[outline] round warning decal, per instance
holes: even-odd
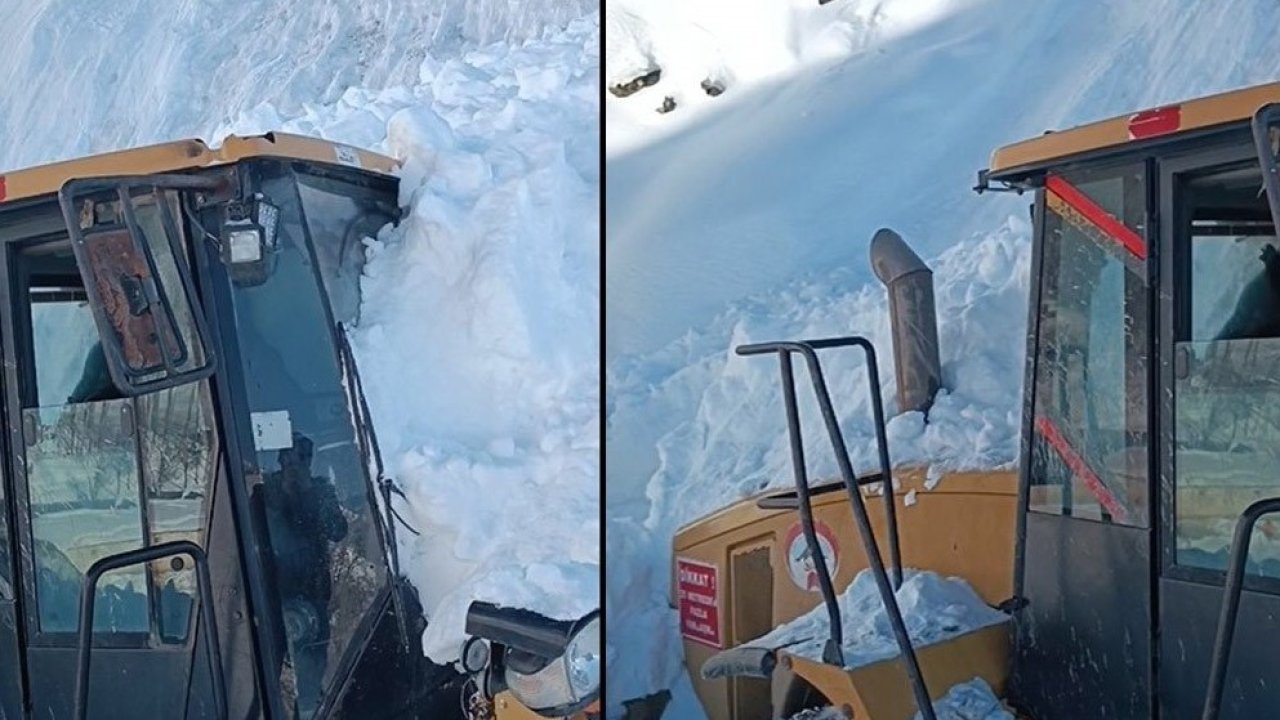
[[[816,562],[802,529],[801,523],[797,522],[789,530],[786,537],[786,547],[788,570],[792,581],[803,590],[814,592],[820,591]],[[816,520],[814,529],[820,549],[830,575],[834,579],[838,571],[839,563],[839,546],[835,533],[824,523]]]

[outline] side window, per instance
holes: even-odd
[[[34,364],[36,372],[36,406],[49,406],[105,399],[116,394],[105,364],[89,304],[83,290],[75,287],[33,287],[30,293]]]
[[[22,409],[39,629],[43,632],[68,633],[78,630],[79,599],[85,571],[98,558],[144,545],[132,403],[115,396],[83,290],[51,280],[35,280],[29,293],[35,403]],[[94,626],[100,632],[145,632],[150,628],[144,568],[136,567],[106,574],[100,582]]]
[[[1178,189],[1180,205],[1185,208],[1178,227],[1179,257],[1189,261],[1179,286],[1185,288],[1175,325],[1174,362],[1175,516],[1176,561],[1182,565],[1217,570],[1224,570],[1237,516],[1253,501],[1280,494],[1280,297],[1280,254],[1266,199],[1257,193],[1263,178],[1254,163],[1241,167],[1221,170],[1185,180]],[[1258,523],[1247,568],[1251,573],[1280,579],[1280,520],[1266,516]]]
[[[140,396],[135,402],[146,504],[145,510],[151,545],[185,539],[203,547],[210,489],[215,481],[219,443],[214,423],[213,407],[208,380]],[[158,608],[157,616],[159,637],[164,642],[185,642],[192,625],[192,611],[198,591],[194,566],[188,561],[178,564],[168,557],[150,565],[152,591]]]
[[[1139,526],[1147,525],[1148,291],[1144,218],[1146,197],[1142,165],[1122,170],[1051,176],[1046,181],[1038,348],[1032,405],[1034,433],[1030,463],[1030,510]]]
[[[207,507],[205,500],[216,469],[217,442],[207,380],[131,398],[122,396],[112,381],[87,296],[68,244],[49,244],[21,253],[30,337],[29,364],[24,368],[23,431],[35,578],[35,615],[40,632],[68,634],[78,631],[79,599],[88,567],[105,556],[176,539],[190,539],[202,545]],[[109,573],[100,580],[94,615],[94,631],[133,634],[160,642],[185,642],[189,635],[196,588],[192,565],[167,559],[145,566],[134,566]]]

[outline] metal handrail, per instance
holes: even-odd
[[[1280,512],[1280,496],[1255,501],[1242,512],[1237,521],[1228,560],[1223,602],[1213,648],[1208,687],[1201,720],[1217,720],[1220,711],[1242,592],[1248,555],[1252,540],[1254,526],[1263,515]]]
[[[843,626],[832,580],[814,529],[812,505],[808,486],[791,355],[798,354],[805,358],[815,394],[853,511],[858,530],[908,676],[918,708],[924,720],[936,720],[936,715],[895,595],[902,582],[902,573],[892,478],[877,363],[873,345],[863,337],[852,336],[799,342],[789,341],[759,343],[738,346],[735,351],[740,357],[775,353],[779,358],[784,399],[802,529],[814,560],[820,588],[830,617],[831,635],[824,649],[823,662],[843,666]],[[866,359],[881,474],[884,479],[883,490],[893,572],[892,583],[885,568],[850,459],[816,351],[851,346],[863,348]]]
[[[200,605],[199,609],[214,693],[215,717],[227,718],[226,690],[221,661],[212,600],[213,596],[207,556],[201,547],[189,541],[179,540],[137,549],[104,557],[93,563],[87,571],[80,601],[76,687],[74,718],[85,720],[88,708],[90,658],[92,649],[92,629],[96,589],[101,576],[107,572],[176,555],[190,555],[195,562]]]

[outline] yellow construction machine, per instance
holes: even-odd
[[[459,666],[436,665],[423,656],[418,640],[426,622],[416,594],[398,569],[394,480],[384,470],[347,334],[359,315],[364,238],[401,219],[394,159],[346,145],[282,133],[228,138],[216,149],[198,140],[165,143],[0,174],[0,425],[0,718],[450,718],[514,720],[595,713],[600,673],[598,612],[568,623],[523,610],[474,603],[467,619],[468,644]]]
[[[1270,84],[1136,112],[998,148],[974,189],[1029,194],[1034,228],[1019,461],[1016,470],[949,473],[927,486],[924,468],[891,466],[873,347],[864,338],[783,341],[738,347],[738,355],[771,355],[779,361],[795,470],[795,489],[752,496],[686,526],[675,536],[672,586],[696,693],[712,720],[790,718],[822,707],[826,717],[889,720],[936,717],[931,705],[958,683],[982,677],[1016,716],[1038,720],[1280,718],[1280,671],[1273,660],[1280,636],[1280,533],[1264,515],[1280,510],[1280,263],[1273,217],[1280,217],[1280,84]],[[872,264],[890,291],[899,410],[925,410],[941,382],[930,274],[899,238],[885,231],[872,244]],[[815,658],[751,642],[822,604],[828,608],[826,649],[840,648],[838,596],[862,570],[872,574],[896,643],[896,656],[850,669],[832,652]],[[894,596],[905,567],[961,578],[1009,620],[937,643],[913,647]],[[852,469],[819,357],[842,346],[865,353],[878,442],[879,471],[860,477]],[[810,485],[804,468],[794,363],[804,363],[841,477]]]

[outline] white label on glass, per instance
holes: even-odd
[[[292,447],[292,430],[290,416],[287,410],[256,412],[251,413],[251,420],[254,437],[254,443],[256,451],[265,451],[285,449]]]

